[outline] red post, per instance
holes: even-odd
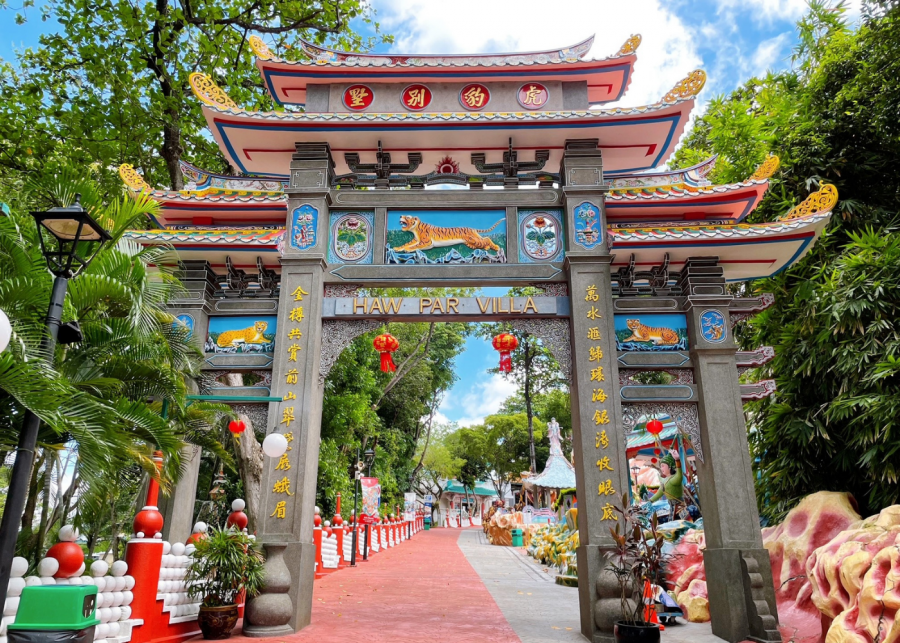
[[[323,532],[321,526],[315,526],[313,532],[313,541],[315,546],[316,556],[316,565],[315,578],[322,578],[325,574],[322,557],[322,540]]]

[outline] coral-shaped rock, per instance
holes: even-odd
[[[692,530],[687,531],[677,543],[669,555],[666,570],[666,579],[668,586],[675,594],[679,594],[687,590],[693,580],[705,581],[706,577],[703,562],[703,552],[705,548],[705,536],[703,530]]]
[[[708,598],[707,585],[705,580],[693,579],[686,589],[677,595],[676,601],[681,608],[684,614],[684,618],[690,622],[698,623],[710,621],[709,605]]]
[[[792,640],[798,643],[820,643],[822,639],[821,615],[813,599],[813,587],[806,575],[806,563],[818,548],[829,543],[833,538],[860,519],[848,493],[818,492],[803,499],[777,527],[763,529],[763,542],[770,556],[780,624],[785,640]]]
[[[900,625],[897,621],[897,612],[900,607],[900,506],[892,506],[885,509],[879,514],[851,525],[813,553],[805,567],[811,584],[813,602],[827,619],[833,619],[825,638],[825,643],[900,643]]]

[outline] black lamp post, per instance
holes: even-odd
[[[363,461],[359,459],[359,451],[357,448],[357,462],[349,468],[354,480],[354,498],[352,544],[350,567],[356,567],[356,556],[358,547],[359,517],[358,499],[360,483],[360,477],[365,466]]]
[[[87,266],[110,236],[80,205],[80,195],[76,194],[74,204],[31,214],[37,223],[42,252],[49,269],[55,275],[46,321],[46,333],[40,345],[40,354],[47,355],[51,366],[53,362],[53,351],[56,343],[72,343],[82,340],[77,322],[60,325],[68,280],[74,278]],[[0,593],[6,594],[19,526],[24,510],[40,422],[39,418],[29,410],[24,415],[15,461],[11,474],[6,502],[0,526]]]

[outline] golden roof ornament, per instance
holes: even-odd
[[[838,197],[838,192],[836,186],[829,184],[821,186],[819,190],[809,195],[803,202],[796,206],[784,216],[776,220],[782,221],[798,219],[817,214],[831,211],[837,203]]]
[[[673,103],[683,99],[689,99],[694,97],[701,91],[705,84],[707,76],[704,70],[695,70],[673,87],[662,99],[661,103]]]
[[[771,154],[769,154],[763,163],[759,165],[751,176],[749,177],[748,181],[759,181],[768,179],[773,175],[780,165],[780,160],[778,156]]]
[[[208,106],[215,107],[221,109],[238,109],[236,103],[213,81],[211,77],[205,74],[194,72],[189,76],[189,82],[196,97]]]
[[[642,41],[642,37],[640,34],[636,34],[629,37],[615,55],[616,56],[624,56],[634,54]]]
[[[270,60],[274,58],[274,57],[269,48],[261,38],[255,35],[251,35],[248,41],[251,48],[259,59]]]
[[[146,182],[141,174],[136,171],[132,164],[124,163],[119,166],[118,171],[120,177],[126,185],[126,186],[135,191],[143,192],[144,191],[152,191],[152,187]]]

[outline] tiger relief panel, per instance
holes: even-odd
[[[506,263],[507,237],[506,212],[501,209],[486,210],[408,210],[388,212],[385,251],[385,262],[389,264],[445,264]]]
[[[688,351],[688,337],[686,316],[682,314],[632,314],[624,315],[616,314],[615,319],[615,328],[617,351]]]

